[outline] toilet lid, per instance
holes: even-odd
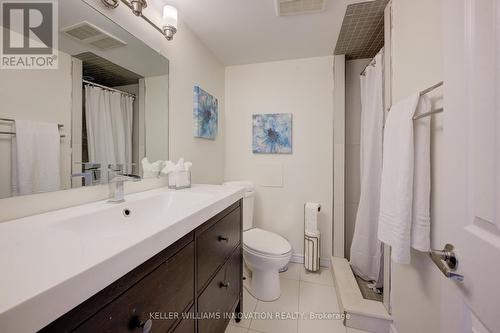
[[[282,255],[289,252],[293,249],[290,244],[286,239],[279,235],[274,233],[257,228],[255,228],[244,232],[243,237],[243,242],[245,246],[251,250],[265,254],[278,255]]]

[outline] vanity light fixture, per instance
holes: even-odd
[[[119,4],[119,0],[101,0],[102,3],[108,8],[117,8]]]
[[[107,8],[114,9],[118,7],[120,1],[130,8],[135,15],[141,17],[161,33],[163,34],[168,41],[172,40],[174,35],[177,31],[178,17],[177,8],[168,5],[164,6],[163,11],[162,28],[160,28],[142,13],[143,9],[147,7],[147,0],[101,0],[102,4]]]
[[[137,16],[141,16],[142,14],[142,10],[147,7],[147,4],[146,0],[132,0],[130,1],[132,8],[132,12]]]
[[[177,31],[178,15],[177,10],[176,8],[172,6],[166,5],[163,9],[163,32],[167,40],[172,40],[174,35]]]

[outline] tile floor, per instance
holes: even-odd
[[[281,296],[278,300],[271,302],[264,302],[256,300],[245,288],[243,309],[245,313],[279,312],[320,313],[340,313],[330,269],[322,268],[320,273],[307,273],[301,264],[290,263],[289,268],[286,272],[280,274],[281,290]],[[346,330],[341,320],[315,320],[306,318],[274,319],[249,318],[243,319],[238,323],[232,320],[225,333],[299,333],[308,332],[321,333],[325,332],[332,333],[363,333],[359,331]],[[248,277],[244,284],[249,285]]]

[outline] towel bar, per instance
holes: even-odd
[[[413,120],[417,120],[431,115],[440,113],[444,112],[444,109],[442,108],[440,108],[433,111],[427,112],[413,117]]]
[[[9,122],[15,122],[15,120],[14,119],[6,118],[1,118],[0,116],[0,121]],[[58,124],[59,129],[60,128],[64,127],[64,125],[60,124]]]
[[[440,108],[433,111],[427,112],[413,117],[413,120],[417,120],[431,115],[440,113],[444,112],[444,108]],[[443,85],[444,83],[444,81],[442,81],[420,92],[419,95],[422,96],[426,94]],[[389,112],[390,110],[390,106],[387,110]]]
[[[13,132],[0,131],[0,136],[1,134],[8,135],[17,135],[15,134],[17,133]],[[67,137],[63,134],[59,136],[62,138],[64,138]]]
[[[15,132],[5,131],[0,131],[0,134],[7,135],[16,135],[16,133]],[[15,120],[14,119],[6,118],[1,118],[0,116],[0,121],[7,122],[15,122]],[[60,129],[65,126],[61,124],[58,124],[58,128]],[[63,134],[59,136],[62,138],[64,138],[67,137]]]

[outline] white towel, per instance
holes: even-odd
[[[12,139],[12,191],[14,195],[23,195],[60,190],[60,136],[57,124],[32,122],[21,120],[15,120],[15,130],[16,134]]]
[[[429,210],[430,190],[430,118],[426,117],[416,121],[412,120],[414,115],[430,111],[431,106],[427,96],[420,97],[418,92],[392,107],[387,119],[384,134],[383,168],[382,173],[380,211],[378,234],[379,239],[392,247],[391,252],[392,259],[398,264],[410,264],[410,247],[423,251],[428,251],[430,243],[430,214]]]
[[[412,217],[411,242],[411,247],[422,252],[428,252],[430,249],[430,205],[431,183],[430,148],[431,117],[424,117],[413,121],[414,127],[414,171]],[[429,98],[425,95],[420,98],[415,115],[419,115],[425,113],[430,112],[432,107]]]
[[[150,163],[147,157],[145,157],[141,160],[143,173],[143,178],[152,178],[159,177],[160,172],[165,162],[161,160],[155,161],[157,162]]]

